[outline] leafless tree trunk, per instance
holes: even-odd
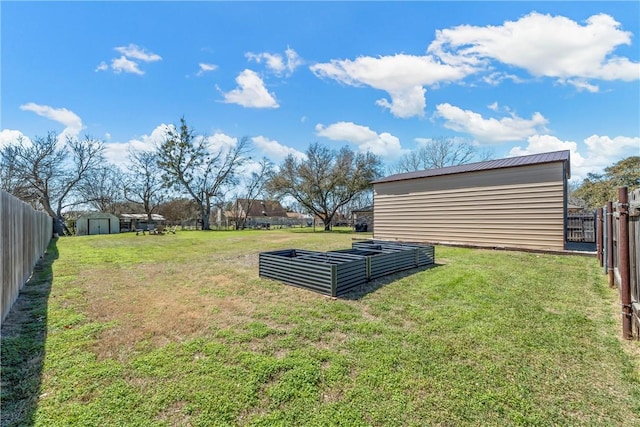
[[[370,153],[355,153],[345,146],[338,153],[316,143],[307,150],[307,159],[300,161],[290,155],[280,167],[278,172],[273,175],[268,185],[270,191],[281,196],[288,195],[294,198],[311,213],[323,219],[325,226],[325,232],[331,230],[331,226],[334,216],[339,209],[350,202],[356,196],[371,187],[371,182],[380,175],[380,158]]]
[[[36,137],[30,145],[23,140],[17,141],[13,155],[15,166],[31,195],[40,206],[54,219],[54,232],[60,235],[70,231],[65,226],[62,212],[64,208],[85,202],[79,193],[79,184],[104,161],[102,155],[104,148],[103,142],[89,137],[82,139],[68,137],[65,144],[59,144],[57,135],[53,132],[49,132],[46,137]]]
[[[152,220],[152,214],[165,199],[166,197],[165,185],[161,177],[161,170],[158,165],[158,158],[155,152],[131,150],[129,154],[130,165],[129,166],[129,172],[124,189],[124,195],[127,200],[131,202],[141,204],[149,222]]]

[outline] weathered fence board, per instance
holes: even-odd
[[[34,210],[31,206],[21,201],[5,191],[0,190],[0,238],[1,304],[0,321],[3,321],[17,298],[22,287],[30,277],[37,262],[44,254],[52,235],[52,220],[46,213]]]
[[[596,243],[596,225],[595,216],[591,214],[569,214],[567,217],[567,242],[575,242]]]
[[[640,258],[640,189],[629,193],[625,187],[620,187],[618,193],[619,200],[615,203],[609,201],[603,213],[606,225],[603,240],[603,249],[604,253],[602,259],[605,270],[609,275],[609,282],[612,287],[617,285],[620,294],[622,309],[623,337],[629,339],[633,338],[634,334],[640,339],[640,270],[637,263]]]

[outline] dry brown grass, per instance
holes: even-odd
[[[150,264],[143,264],[131,269],[95,269],[82,274],[86,302],[86,314],[89,318],[102,322],[111,322],[114,326],[103,331],[96,342],[94,350],[99,358],[124,358],[140,344],[145,348],[163,346],[171,342],[181,342],[199,336],[208,335],[212,330],[232,327],[245,321],[255,309],[255,303],[248,299],[237,296],[234,292],[238,283],[229,275],[195,269],[192,265],[179,265],[161,266]]]
[[[143,263],[125,268],[96,268],[83,271],[78,278],[82,285],[85,302],[85,314],[89,319],[113,325],[101,332],[93,348],[99,360],[110,358],[124,360],[134,353],[164,346],[172,342],[181,342],[198,337],[210,336],[219,330],[228,329],[250,322],[261,302],[277,299],[280,304],[294,306],[299,303],[306,304],[319,296],[307,291],[289,287],[274,294],[262,292],[246,284],[257,270],[258,258],[256,253],[233,256],[218,255],[209,260],[195,260],[190,263]],[[267,317],[263,321],[269,326],[286,331],[289,325],[279,323]]]

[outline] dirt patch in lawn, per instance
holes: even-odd
[[[203,272],[182,270],[175,267],[160,268],[151,266],[137,266],[134,272],[126,270],[94,271],[89,275],[83,275],[85,294],[88,302],[85,309],[89,317],[101,322],[112,322],[113,326],[103,330],[93,348],[100,359],[105,358],[121,359],[137,349],[142,350],[163,346],[171,342],[180,342],[200,336],[204,336],[217,329],[232,327],[247,320],[255,309],[254,303],[234,294],[235,282],[232,277],[216,274],[204,277]]]

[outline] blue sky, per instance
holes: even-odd
[[[477,145],[479,150],[492,150],[494,158],[570,149],[574,181],[632,155],[640,155],[640,2],[151,2],[55,2],[1,1],[1,85],[0,146],[22,136],[32,139],[53,130],[63,135],[89,135],[107,142],[107,158],[118,165],[125,162],[129,146],[145,150],[161,139],[166,126],[179,123],[181,116],[200,134],[206,135],[214,145],[233,144],[236,138],[247,136],[252,139],[255,158],[266,156],[278,164],[287,154],[300,155],[315,141],[337,148],[348,145],[355,150],[371,150],[390,165],[402,154],[437,136],[453,137]]]

